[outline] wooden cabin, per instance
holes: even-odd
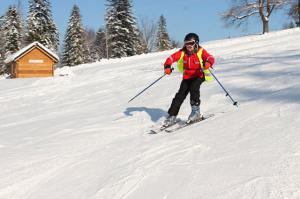
[[[54,68],[55,64],[59,62],[59,57],[43,45],[38,42],[34,42],[15,53],[8,57],[5,61],[9,68],[11,72],[11,78],[40,77],[47,77],[54,76]]]

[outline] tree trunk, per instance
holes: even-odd
[[[298,21],[297,26],[300,27],[300,0],[298,0]]]
[[[267,20],[263,20],[263,34],[270,32],[269,31],[269,21]]]
[[[269,23],[268,16],[267,18],[264,14],[264,8],[265,0],[259,0],[259,13],[262,21],[263,27],[263,34],[266,34],[264,33],[269,32],[269,25],[268,21]],[[267,5],[267,10],[268,12],[269,8]],[[269,2],[268,0],[267,2]]]
[[[272,11],[271,6],[270,0],[267,0],[266,5],[267,3],[266,8],[266,14],[264,13],[265,1],[266,0],[259,0],[259,13],[262,21],[263,27],[263,34],[270,32],[269,31],[269,17]]]

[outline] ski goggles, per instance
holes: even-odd
[[[193,46],[197,43],[194,41],[188,41],[183,44],[186,46]]]

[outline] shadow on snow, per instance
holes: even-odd
[[[126,116],[133,116],[133,113],[136,112],[145,112],[150,116],[152,121],[155,122],[159,121],[159,119],[166,116],[166,112],[164,110],[157,108],[138,107],[128,107],[124,113]]]

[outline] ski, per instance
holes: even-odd
[[[152,129],[150,129],[150,134],[157,134],[162,132],[168,129],[169,128],[176,126],[175,127],[177,126],[175,125],[183,125],[179,123],[183,123],[181,122],[183,121],[178,118],[174,124],[167,126],[162,125],[158,127],[155,128],[155,127]]]
[[[192,125],[198,123],[207,119],[214,116],[214,114],[209,114],[211,115],[204,116],[200,119],[192,122],[187,121],[180,125],[174,128],[168,129],[164,129],[165,132],[170,133],[174,132],[181,129]]]

